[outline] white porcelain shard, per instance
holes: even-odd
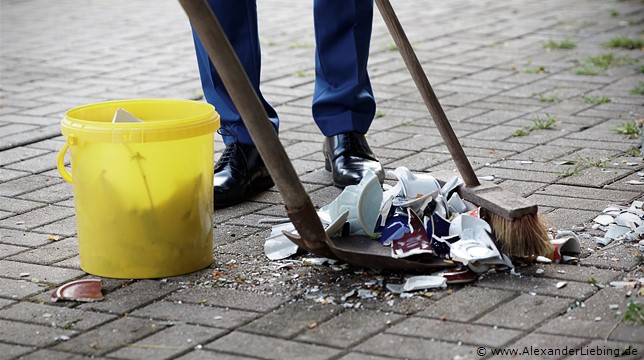
[[[447,287],[447,278],[440,276],[423,275],[421,276],[413,276],[408,278],[402,286],[403,291],[412,291],[428,289],[443,288]]]
[[[605,214],[603,214],[598,216],[593,219],[594,222],[604,226],[614,223],[614,219],[613,216]]]
[[[627,227],[631,229],[634,229],[641,225],[642,225],[642,219],[638,216],[630,212],[624,212],[615,217],[615,223],[622,226]]]
[[[366,235],[374,238],[378,236],[374,231],[380,211],[383,194],[382,188],[377,177],[373,171],[369,170],[358,185],[351,185],[346,187],[338,197],[329,204],[321,208],[320,211],[327,212],[331,219],[336,219],[347,210],[349,211],[347,222],[350,224],[350,233],[353,235]]]
[[[605,235],[606,238],[615,239],[616,239],[622,236],[631,230],[630,228],[623,226],[618,225],[616,224],[612,224],[610,225],[609,225],[608,229]]]
[[[279,260],[287,258],[298,252],[298,246],[289,240],[282,232],[285,231],[297,234],[295,227],[292,223],[286,223],[273,226],[270,234],[267,238],[264,244],[264,251],[266,256],[271,260]]]
[[[118,108],[115,113],[112,120],[112,123],[142,123],[143,121],[139,119],[129,112],[122,108]]]
[[[402,186],[402,192],[405,197],[410,198],[414,198],[432,193],[441,189],[439,183],[435,178],[428,174],[413,174],[410,170],[405,167],[397,167],[394,171],[389,173],[397,177]]]

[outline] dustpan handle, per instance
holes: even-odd
[[[218,20],[204,0],[179,0],[223,82],[266,166],[283,199],[288,213],[300,235],[305,242],[309,239],[323,240],[326,236],[324,230],[310,198],[304,189],[272,125],[268,120],[268,115],[253,88],[247,75],[226,36]],[[316,247],[315,243],[309,247]]]
[[[424,102],[430,113],[464,181],[467,186],[478,186],[480,183],[455,134],[433,90],[421,65],[400,23],[389,0],[375,0],[376,4],[409,71],[422,97]]]

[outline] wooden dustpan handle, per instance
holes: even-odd
[[[268,116],[252,86],[248,77],[216,17],[212,12],[205,0],[179,0],[223,82],[266,166],[283,199],[288,213],[300,236],[307,246],[307,250],[329,256],[326,252],[326,235],[311,200],[301,183],[272,125],[268,120]]]
[[[409,71],[422,97],[424,102],[430,113],[464,181],[467,186],[478,186],[480,183],[455,134],[433,90],[421,65],[399,21],[389,0],[375,0],[376,4]]]

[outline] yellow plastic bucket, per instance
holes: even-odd
[[[185,274],[205,268],[212,263],[213,213],[213,177],[214,133],[219,127],[219,116],[212,105],[195,101],[167,99],[142,99],[105,102],[82,106],[69,110],[60,124],[67,141],[57,156],[57,166],[62,178],[73,184],[81,268],[87,273],[110,278],[156,278]],[[144,121],[141,123],[112,123],[113,116],[120,107]],[[71,164],[71,175],[65,167],[64,156],[69,149]]]

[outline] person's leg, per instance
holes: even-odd
[[[373,13],[373,0],[314,0],[314,13],[316,44],[316,80],[313,101],[313,116],[316,123],[325,136],[330,136],[355,131],[363,134],[367,132],[375,114],[376,106],[367,71],[367,66],[371,36]]]
[[[195,32],[194,37],[200,75],[205,98],[210,103],[214,105],[221,118],[221,132],[226,148],[215,166],[214,183],[214,208],[224,207],[244,201],[249,195],[273,186],[272,180],[240,116],[199,38]],[[240,60],[254,88],[264,105],[270,120],[277,131],[279,122],[275,111],[264,99],[259,89],[261,61],[257,22],[256,0],[208,0],[209,5],[217,17],[233,48]]]
[[[368,75],[367,68],[373,16],[373,0],[314,0],[314,13],[316,44],[316,81],[312,107],[312,111],[315,122],[326,137],[324,145],[326,169],[332,172],[335,185],[341,187],[359,182],[368,169],[374,171],[381,181],[384,180],[384,171],[369,147],[364,137],[375,115],[376,105]]]
[[[259,89],[261,65],[261,55],[257,22],[256,0],[209,0],[208,3],[215,14],[247,74],[253,87],[259,96],[268,114],[270,120],[277,131],[279,122],[276,112],[264,98]],[[193,32],[194,36],[197,59],[204,96],[208,102],[214,105],[221,118],[221,124],[224,142],[228,144],[235,140],[243,144],[253,144],[252,140],[242,121],[238,111],[232,101],[198,36]]]

